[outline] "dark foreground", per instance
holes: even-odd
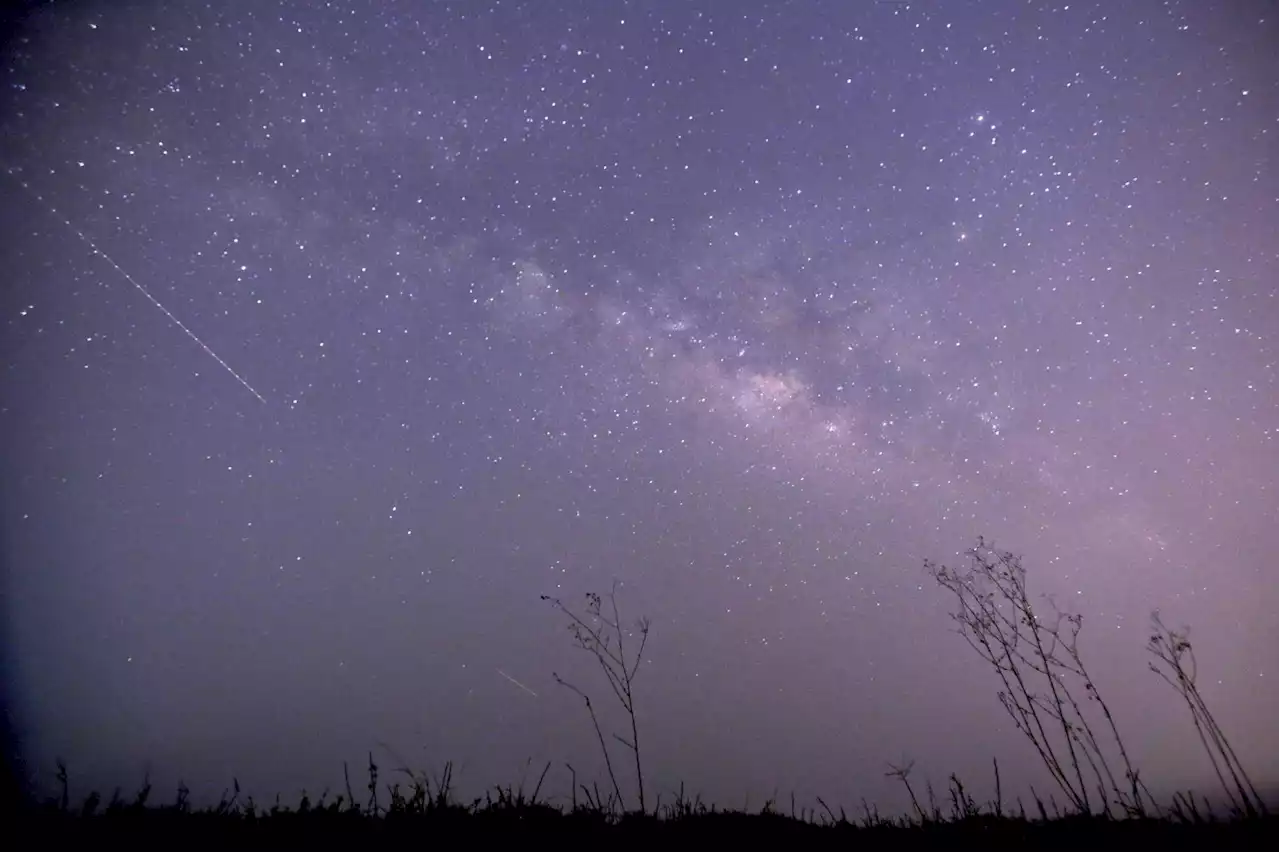
[[[388,810],[375,815],[362,808],[335,806],[259,811],[252,808],[190,810],[180,806],[160,807],[119,806],[88,814],[52,806],[22,810],[14,826],[22,842],[11,848],[62,847],[70,843],[123,844],[119,848],[175,846],[183,848],[274,848],[340,843],[450,843],[556,841],[576,843],[604,842],[613,847],[641,848],[664,842],[746,845],[749,849],[784,843],[786,848],[903,849],[1058,849],[1091,852],[1096,849],[1275,849],[1278,822],[1274,816],[1187,820],[1173,817],[1111,820],[1094,817],[1063,817],[1049,820],[987,815],[910,821],[873,818],[851,821],[835,815],[725,812],[702,808],[667,809],[663,816],[612,816],[598,809],[563,810],[540,804],[493,804],[482,808],[447,805],[416,812]]]

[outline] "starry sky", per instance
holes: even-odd
[[[905,804],[886,764],[914,760],[916,780],[957,774],[982,795],[999,758],[1006,792],[1049,782],[997,702],[998,680],[951,630],[952,602],[922,569],[925,558],[958,565],[979,534],[1023,555],[1032,589],[1085,616],[1083,649],[1144,778],[1156,789],[1211,788],[1212,774],[1177,697],[1145,667],[1148,614],[1192,627],[1204,694],[1257,782],[1275,787],[1277,739],[1277,21],[1273,3],[1047,1],[653,2],[134,2],[42,4],[7,32],[0,98],[0,435],[6,685],[28,775],[48,789],[61,756],[76,792],[178,782],[212,799],[235,778],[260,800],[342,787],[342,763],[400,765],[438,772],[449,759],[464,794],[549,772],[543,792],[567,802],[571,762],[582,780],[607,778],[583,704],[552,677],[554,671],[592,693],[610,729],[623,724],[600,676],[541,593],[577,603],[616,582],[624,620],[652,619],[636,697],[650,799],[680,787],[730,807],[795,792],[801,802]]]

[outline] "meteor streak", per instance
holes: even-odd
[[[265,398],[257,391],[144,287],[102,250],[83,232],[23,180],[15,175],[12,169],[6,169],[6,173],[72,232],[95,254],[104,260],[163,313],[259,401],[265,403]]]
[[[502,670],[497,668],[498,673],[512,683],[534,697],[537,697],[537,693]]]

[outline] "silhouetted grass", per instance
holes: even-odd
[[[797,808],[793,797],[785,814],[770,800],[757,812],[722,810],[680,793],[666,804],[660,799],[649,812],[624,811],[617,799],[584,789],[574,805],[562,808],[539,798],[546,768],[532,793],[521,787],[496,787],[468,803],[457,801],[451,788],[451,765],[436,779],[404,769],[408,781],[378,784],[378,767],[370,755],[366,800],[356,800],[347,772],[344,793],[312,800],[305,792],[296,806],[263,805],[241,794],[237,783],[212,807],[194,810],[182,785],[170,804],[154,804],[147,782],[130,802],[115,795],[105,806],[96,792],[76,807],[69,801],[67,769],[59,764],[60,797],[21,808],[15,826],[29,846],[84,842],[196,846],[250,848],[337,842],[561,841],[638,845],[664,841],[745,844],[803,844],[803,848],[883,848],[1082,849],[1087,844],[1106,844],[1106,848],[1260,848],[1277,836],[1277,817],[1239,809],[1222,818],[1197,805],[1191,795],[1180,795],[1163,816],[1114,818],[1097,814],[1058,814],[1038,798],[1030,815],[1021,806],[1012,814],[998,801],[979,806],[952,775],[947,809],[933,800],[910,817],[886,818],[865,803],[854,818],[818,799],[819,809]]]
[[[625,804],[605,736],[588,693],[554,674],[556,681],[582,699],[606,762],[608,786],[580,784],[572,765],[569,806],[556,806],[540,797],[551,764],[546,764],[534,788],[496,786],[468,803],[454,797],[451,763],[435,778],[402,766],[393,782],[380,781],[379,768],[370,752],[364,794],[357,798],[345,763],[343,793],[312,800],[305,792],[296,806],[260,805],[233,783],[215,807],[193,810],[182,784],[172,805],[153,805],[149,782],[128,803],[116,795],[104,806],[97,792],[73,807],[66,767],[58,762],[59,797],[38,805],[22,803],[13,822],[28,846],[83,842],[253,848],[360,842],[606,841],[613,846],[647,845],[665,840],[751,847],[786,843],[796,848],[919,849],[950,848],[1012,849],[1157,848],[1271,848],[1278,824],[1196,687],[1196,662],[1186,630],[1170,630],[1155,616],[1147,648],[1156,660],[1150,668],[1174,688],[1191,714],[1194,727],[1227,800],[1226,817],[1188,791],[1163,807],[1143,782],[1124,745],[1115,720],[1085,664],[1077,642],[1084,617],[1056,610],[1046,619],[1033,604],[1019,556],[995,549],[980,538],[966,570],[926,563],[926,570],[959,601],[955,617],[961,637],[995,670],[1001,682],[1000,703],[1043,762],[1066,808],[1051,794],[1047,802],[1033,791],[1031,809],[1017,797],[1012,808],[1003,799],[999,767],[994,761],[995,799],[980,805],[953,774],[941,805],[932,784],[912,785],[910,762],[887,773],[903,782],[913,809],[909,816],[886,818],[864,801],[855,818],[818,798],[819,809],[797,807],[793,796],[784,814],[772,799],[758,812],[723,810],[686,797],[683,786],[673,800],[647,805],[635,708],[634,685],[650,623],[641,618],[632,634],[623,627],[615,595],[588,594],[582,615],[555,598],[542,597],[567,616],[575,644],[594,657],[631,724],[627,736],[612,734],[632,755],[637,786],[635,810]]]

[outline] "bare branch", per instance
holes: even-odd
[[[608,597],[612,620],[603,614],[604,601],[599,594],[586,593],[586,616],[579,615],[564,605],[560,599],[544,595],[540,599],[549,602],[569,618],[569,627],[576,646],[594,656],[614,696],[629,717],[631,730],[630,740],[614,732],[613,737],[633,752],[640,812],[646,812],[645,788],[641,764],[633,685],[648,640],[650,621],[641,618],[636,625],[640,635],[639,647],[634,659],[629,661],[626,652],[626,633],[623,629],[616,597],[618,586],[616,580]],[[556,681],[571,689],[584,699],[599,741],[614,788],[615,801],[621,802],[622,798],[611,764],[608,748],[590,700],[583,691],[556,676]]]
[[[940,586],[955,595],[959,609],[952,615],[966,644],[997,673],[1003,687],[998,699],[1018,731],[1030,741],[1046,768],[1073,808],[1082,813],[1094,813],[1099,790],[1098,813],[1110,814],[1113,803],[1132,813],[1143,813],[1145,806],[1136,783],[1137,774],[1131,765],[1113,717],[1083,663],[1078,644],[1083,617],[1062,611],[1051,598],[1045,601],[1053,616],[1042,619],[1032,602],[1020,558],[979,537],[977,545],[966,552],[971,564],[965,569],[952,569],[926,560],[925,567]],[[1096,734],[1093,714],[1100,714],[1113,741],[1109,750]],[[1118,774],[1111,769],[1110,749],[1117,752],[1124,771]],[[1129,792],[1120,789],[1120,774],[1131,783]]]

